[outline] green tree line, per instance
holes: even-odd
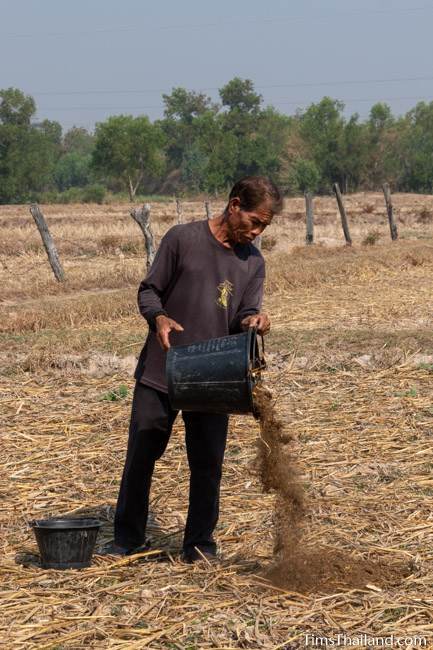
[[[59,122],[47,120],[35,122],[36,106],[33,98],[14,88],[0,90],[0,203],[14,203],[32,200],[47,201],[103,201],[106,192],[126,193],[132,201],[139,194],[184,194],[205,193],[212,196],[225,191],[240,177],[251,174],[263,174],[272,178],[288,195],[311,191],[324,194],[329,193],[334,182],[338,182],[344,192],[379,189],[384,181],[390,182],[395,191],[429,193],[433,192],[433,103],[421,102],[403,116],[394,116],[388,104],[378,103],[373,106],[367,119],[363,120],[356,113],[346,118],[342,101],[326,97],[291,116],[284,115],[271,106],[266,106],[251,81],[235,77],[220,89],[218,104],[204,94],[178,87],[163,95],[164,117],[153,122],[145,116],[116,115],[96,124],[94,134],[78,126],[63,132]]]

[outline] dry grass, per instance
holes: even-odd
[[[302,199],[286,204],[286,215],[269,232],[278,242],[265,252],[268,264],[266,306],[274,322],[268,344],[270,368],[268,380],[278,397],[277,413],[293,437],[307,500],[305,547],[323,559],[326,574],[315,584],[273,586],[264,577],[273,565],[272,495],[264,495],[252,467],[259,425],[250,417],[232,417],[224,476],[220,523],[216,534],[224,556],[220,566],[187,566],[177,560],[187,505],[187,472],[182,425],[177,422],[168,451],[158,464],[153,486],[151,535],[155,546],[163,551],[162,561],[145,554],[121,560],[96,555],[92,567],[81,572],[42,570],[37,564],[35,540],[26,522],[35,517],[88,513],[100,517],[104,523],[98,546],[111,539],[113,512],[125,450],[131,396],[111,403],[100,398],[123,383],[132,389],[131,369],[146,332],[135,310],[135,291],[143,270],[142,252],[116,250],[116,245],[136,241],[137,233],[123,206],[83,207],[55,206],[46,210],[58,241],[67,236],[71,248],[62,253],[69,281],[61,286],[52,279],[40,251],[2,250],[2,301],[0,312],[0,378],[2,469],[0,476],[2,612],[0,646],[22,650],[96,648],[204,649],[305,647],[305,635],[425,636],[432,645],[433,520],[432,513],[433,350],[431,305],[433,254],[431,223],[415,223],[423,207],[432,208],[432,197],[395,197],[404,239],[391,245],[386,227],[375,222],[383,207],[379,194],[350,197],[358,244],[373,227],[384,230],[379,244],[349,249],[337,245],[341,240],[333,200],[321,199],[317,236],[332,245],[304,248],[303,224],[292,216],[304,209]],[[22,208],[0,208],[0,239],[28,226],[14,224]],[[158,238],[173,221],[174,206],[159,206]],[[197,204],[184,211],[197,218],[202,208]],[[326,559],[332,556],[344,559],[333,564]],[[68,224],[74,214],[76,228]]]
[[[165,561],[155,562],[145,556],[120,561],[96,556],[93,568],[80,572],[41,571],[31,560],[36,546],[26,522],[37,515],[92,513],[106,522],[99,543],[110,539],[113,511],[124,452],[129,402],[99,402],[101,394],[130,379],[118,375],[103,379],[65,378],[63,386],[53,374],[42,373],[30,381],[1,382],[4,408],[3,443],[10,453],[3,463],[1,490],[8,506],[2,510],[3,541],[1,574],[4,579],[2,633],[19,648],[90,647],[217,648],[228,647],[273,648],[309,632],[385,635],[429,634],[433,601],[430,597],[433,525],[431,518],[431,374],[404,367],[376,373],[319,373],[285,372],[284,381],[273,379],[280,392],[279,412],[298,439],[298,451],[310,502],[307,538],[309,547],[344,552],[352,563],[371,562],[370,580],[362,585],[346,585],[344,575],[329,576],[326,590],[304,592],[269,587],[261,576],[272,560],[271,497],[262,495],[251,468],[258,425],[248,418],[233,418],[227,458],[218,538],[225,557],[221,567],[187,567],[176,560],[186,508],[187,472],[180,425],[176,427],[169,451],[157,468],[153,493],[154,526],[151,531],[156,547],[165,550]],[[378,561],[397,570],[386,582],[372,571]]]

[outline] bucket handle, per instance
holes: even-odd
[[[264,338],[263,334],[260,334],[262,349],[262,353],[259,357],[260,366],[259,366],[261,370],[266,368],[265,349],[265,345]]]
[[[263,334],[260,334],[261,341],[262,345],[262,358],[264,361],[265,355],[265,343]]]
[[[261,356],[259,351],[258,362],[257,366],[251,369],[251,374],[254,375],[259,373],[267,367],[265,356],[265,346],[263,334],[260,334],[261,344]],[[257,328],[255,327],[251,329],[253,329],[257,339]]]

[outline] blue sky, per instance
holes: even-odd
[[[38,118],[57,119],[67,129],[74,124],[92,128],[95,122],[117,113],[147,114],[152,120],[162,116],[163,107],[161,95],[176,86],[205,92],[215,99],[219,98],[217,89],[235,76],[252,79],[265,102],[288,114],[326,95],[345,101],[347,115],[357,111],[364,118],[373,102],[386,100],[397,114],[404,113],[420,100],[433,100],[433,0],[297,0],[220,0],[216,3],[196,0],[150,2],[145,0],[0,0],[0,88],[17,87],[34,96],[38,107]]]

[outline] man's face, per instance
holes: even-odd
[[[227,221],[230,240],[236,243],[244,244],[252,241],[263,232],[266,227],[271,223],[273,215],[269,202],[265,201],[252,211],[246,211],[242,209],[238,198],[234,198],[230,200],[228,207],[228,217]]]

